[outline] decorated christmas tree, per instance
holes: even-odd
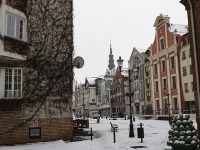
[[[169,133],[167,145],[172,146],[173,149],[176,150],[196,150],[197,147],[199,142],[198,138],[198,134],[197,131],[194,126],[192,120],[190,120],[190,116],[188,115],[182,116],[184,115],[180,114],[175,116],[174,116],[172,121],[171,128],[169,131]]]

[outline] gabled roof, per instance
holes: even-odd
[[[159,23],[161,19],[165,20],[165,23],[169,23],[170,16],[169,18],[168,15],[162,14],[162,13],[158,16],[157,17],[155,21],[153,26],[156,27],[157,27],[157,26]]]
[[[134,52],[135,52],[140,55],[141,55],[141,52],[138,51],[146,51],[143,49],[141,49],[134,47],[132,51],[131,55],[128,62],[130,61],[133,56],[135,56]]]
[[[85,84],[86,83],[87,84],[88,82],[89,86],[94,86],[95,84],[95,80],[98,78],[93,77],[90,77],[86,78]]]
[[[88,77],[86,78],[85,79],[85,86],[94,87],[96,86],[96,80],[101,80],[104,78],[98,77]]]

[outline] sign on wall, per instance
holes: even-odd
[[[41,137],[41,127],[30,127],[29,130],[29,139],[40,139]]]

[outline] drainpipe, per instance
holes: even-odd
[[[199,85],[199,77],[198,66],[197,61],[198,63],[197,58],[197,56],[196,49],[197,51],[196,46],[196,40],[195,35],[194,24],[193,9],[192,5],[190,0],[188,0],[190,7],[190,12],[191,22],[192,36],[193,42],[194,54],[195,68],[196,75],[197,89],[198,106],[198,112],[200,112],[200,104],[199,100],[200,96]],[[200,118],[199,119],[200,121]]]

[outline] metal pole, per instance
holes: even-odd
[[[132,112],[131,99],[132,94],[131,91],[131,85],[130,72],[130,68],[129,71],[129,92],[130,106],[130,124],[129,128],[130,126],[129,131],[129,137],[134,137],[134,132],[133,125],[132,116]]]
[[[116,143],[115,132],[116,130],[114,126],[114,132],[113,133],[114,139],[114,143]]]
[[[169,96],[171,94],[168,94],[168,109],[169,113],[168,111],[169,115],[169,123],[171,126],[170,115],[170,109]]]
[[[92,140],[92,135],[93,137],[92,130],[92,126],[91,129],[91,142]]]

